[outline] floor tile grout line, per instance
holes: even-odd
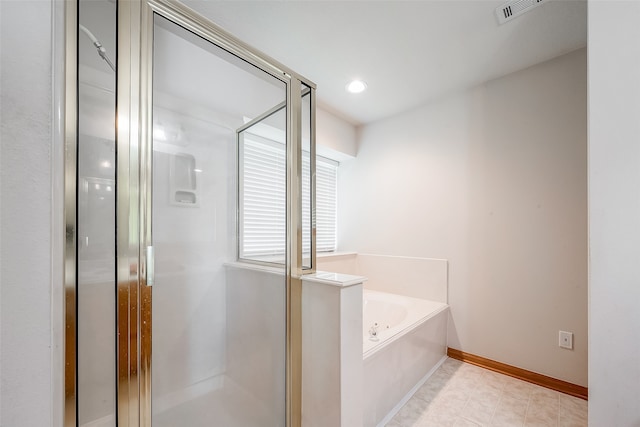
[[[533,396],[533,392],[532,391],[529,395],[529,397],[527,403],[527,407],[525,412],[525,416],[523,422],[523,426],[526,426],[527,422],[527,419],[529,414],[529,410],[531,402]]]
[[[504,384],[503,386],[503,390],[502,388],[501,393],[497,403],[494,409],[490,419],[489,422],[490,425],[494,423],[493,422],[497,409],[502,401],[504,394]]]

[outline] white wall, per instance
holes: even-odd
[[[638,226],[640,215],[640,55],[640,2],[589,1],[589,159],[590,271],[589,426],[640,426],[640,407],[637,402],[640,391],[640,311],[638,305],[640,298],[640,230]]]
[[[54,366],[61,342],[52,334],[59,321],[52,312],[52,298],[59,298],[61,293],[59,252],[55,246],[62,226],[59,215],[60,199],[52,199],[52,194],[60,195],[59,180],[60,164],[53,164],[53,160],[60,161],[60,140],[54,140],[53,111],[52,59],[53,9],[51,1],[1,1],[0,6],[0,105],[1,109],[0,128],[0,271],[1,277],[0,304],[0,426],[54,426],[61,409],[60,401],[52,402],[60,375],[61,365]]]
[[[344,120],[317,106],[316,111],[316,130],[317,150],[318,154],[338,161],[347,160],[356,156],[357,151],[356,136],[356,130],[354,126]]]
[[[362,127],[357,159],[344,163],[340,170],[339,249],[367,253],[449,259],[449,300],[452,310],[448,341],[451,347],[581,385],[587,385],[587,286],[586,53],[584,49],[490,82],[407,113]],[[572,331],[575,335],[573,351],[558,348],[558,329]]]

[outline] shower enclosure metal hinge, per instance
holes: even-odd
[[[154,251],[154,246],[146,246],[146,286],[153,286],[155,278],[154,265],[154,260],[155,256]]]

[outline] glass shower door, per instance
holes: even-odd
[[[286,334],[286,297],[285,244],[281,253],[258,261],[272,263],[270,268],[250,268],[238,262],[239,230],[261,226],[254,223],[238,224],[238,164],[242,164],[237,139],[238,129],[278,107],[286,106],[287,88],[285,83],[171,21],[155,14],[153,45],[153,89],[152,242],[155,253],[155,279],[152,289],[152,408],[153,427],[198,426],[281,427],[285,425]],[[286,188],[285,174],[274,178],[275,186],[266,188],[258,198],[285,212],[285,196],[271,197],[270,192]],[[273,114],[263,128],[267,132],[286,136],[287,114]],[[285,226],[269,230],[274,240],[286,242]]]

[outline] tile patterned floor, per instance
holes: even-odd
[[[386,427],[503,426],[507,427],[524,426],[537,426],[578,427],[587,426],[587,402],[583,400],[452,359],[447,359],[441,366],[401,409]]]

